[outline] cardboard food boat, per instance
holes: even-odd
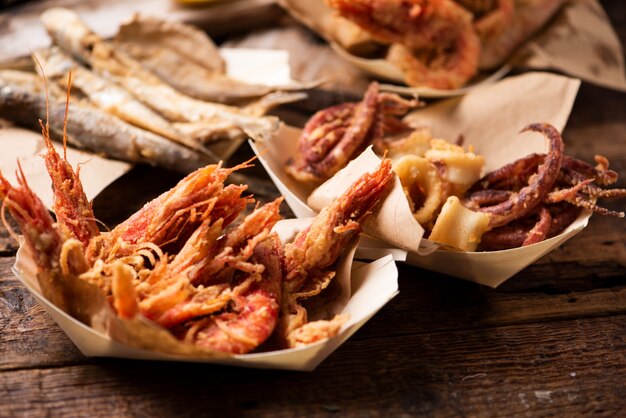
[[[485,156],[485,173],[532,153],[546,152],[545,141],[541,135],[534,133],[519,134],[520,129],[531,123],[540,122],[550,123],[562,132],[569,116],[580,84],[579,80],[546,73],[529,73],[521,76],[508,78],[493,85],[474,90],[465,96],[440,102],[409,114],[406,119],[417,125],[431,127],[434,137],[454,141],[462,135],[466,146],[472,145],[476,153]],[[357,252],[357,257],[376,258],[389,253],[397,260],[433,271],[450,275],[492,287],[496,287],[518,272],[572,237],[586,226],[591,213],[585,210],[562,234],[534,245],[507,250],[488,252],[463,252],[444,249],[438,244],[423,238],[424,229],[413,218],[398,179],[396,184],[379,211],[366,222],[364,230],[371,237],[363,240]],[[332,178],[315,190],[289,176],[284,169],[286,161],[296,155],[299,129],[285,126],[273,141],[266,143],[250,143],[259,159],[297,217],[309,217],[335,197],[341,194],[349,184],[361,174],[375,169],[381,160],[368,149]],[[567,137],[564,146],[567,153]]]
[[[348,319],[336,337],[319,341],[306,346],[288,349],[277,349],[241,355],[233,355],[202,349],[176,340],[169,332],[144,319],[122,320],[115,315],[97,289],[83,299],[83,311],[91,312],[89,326],[60,309],[43,296],[37,278],[37,268],[31,256],[23,246],[19,249],[13,272],[45,310],[76,345],[84,355],[95,357],[113,357],[146,360],[159,360],[208,363],[244,367],[311,371],[340,346],[379,310],[398,293],[397,270],[392,256],[388,255],[369,263],[352,263],[357,244],[356,240],[337,262],[336,268],[337,274],[327,290],[333,290],[317,296],[309,311],[309,320],[330,319],[336,314],[348,315]],[[274,227],[283,240],[293,238],[297,232],[310,224],[310,219],[282,220]]]

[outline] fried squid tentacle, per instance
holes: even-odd
[[[549,146],[549,151],[543,162],[538,166],[536,175],[531,176],[528,184],[517,192],[512,194],[509,199],[496,205],[478,208],[479,211],[489,213],[491,216],[490,226],[493,228],[500,226],[505,225],[511,221],[522,217],[531,212],[536,205],[543,200],[556,181],[563,161],[564,145],[560,134],[555,128],[547,124],[532,124],[524,128],[522,132],[529,131],[542,133],[545,137]]]
[[[552,218],[549,210],[545,207],[541,207],[539,210],[539,218],[537,222],[533,227],[528,233],[523,241],[522,246],[530,245],[545,240],[547,236],[549,231]]]
[[[299,140],[299,155],[296,161],[288,161],[286,169],[288,173],[298,180],[306,182],[321,182],[329,178],[342,168],[356,155],[364,150],[368,145],[380,143],[387,135],[408,132],[411,128],[398,118],[417,105],[416,101],[403,99],[394,94],[380,93],[378,83],[374,82],[369,86],[361,102],[340,104],[317,112],[306,124]]]
[[[480,250],[487,251],[492,251],[510,249],[532,244],[557,235],[567,228],[580,214],[581,208],[572,205],[565,202],[541,207],[539,217],[535,214],[528,215],[527,217],[513,222],[504,226],[493,229],[483,234],[480,244]],[[546,223],[548,227],[545,234]],[[551,219],[548,221],[548,214]],[[546,209],[548,213],[544,212]]]
[[[608,210],[595,204],[598,199],[626,197],[626,189],[606,189],[603,188],[616,182],[618,176],[616,172],[609,169],[609,160],[604,156],[595,156],[596,166],[587,163],[569,156],[562,155],[562,163],[558,165],[558,158],[562,148],[562,142],[555,129],[547,125],[531,125],[528,129],[542,132],[551,143],[551,150],[549,154],[530,154],[486,175],[473,185],[464,195],[463,204],[470,209],[489,213],[493,216],[491,224],[492,230],[483,235],[481,245],[482,250],[495,250],[512,248],[535,243],[560,233],[575,220],[583,208],[605,215],[623,217],[625,213]]]

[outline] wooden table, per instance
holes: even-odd
[[[271,416],[514,416],[619,416],[626,408],[626,221],[595,216],[583,232],[495,290],[414,268],[400,265],[400,294],[314,372],[308,373],[238,369],[205,365],[89,358],[84,357],[11,274],[15,247],[0,237],[0,417],[9,416]],[[587,159],[600,152],[611,160],[613,168],[626,175],[626,95],[583,84],[565,132],[567,153]],[[139,166],[110,187],[94,202],[96,214],[106,223],[115,224],[152,197],[176,182],[177,174]],[[332,63],[342,64],[306,31],[289,26],[266,31],[256,37],[232,41],[236,44],[292,44],[292,35],[309,42],[310,50]],[[626,45],[626,10],[620,0],[602,1]],[[296,54],[293,63],[297,77],[312,78],[320,74],[319,61]],[[292,122],[302,122],[306,116],[294,109],[281,113]],[[365,81],[349,68],[341,76],[358,78],[349,85],[359,89]],[[610,203],[611,209],[626,210],[625,203]],[[251,152],[243,148],[236,158],[242,158]],[[624,176],[617,186],[626,187]],[[317,105],[328,96],[321,93]]]

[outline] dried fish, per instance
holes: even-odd
[[[30,90],[34,93],[45,93],[43,81],[38,78],[33,73],[19,70],[6,69],[4,70],[0,70],[0,85],[5,86],[14,86]],[[62,91],[57,85],[49,85],[50,95],[61,95]]]
[[[122,25],[114,40],[116,50],[121,51],[136,60],[168,84],[184,94],[202,100],[223,103],[237,103],[266,95],[276,90],[287,91],[300,90],[313,87],[318,83],[296,83],[286,86],[271,86],[247,83],[231,78],[225,74],[225,64],[212,41],[202,32],[188,25],[176,22],[170,22],[147,16],[135,15],[131,21]]]
[[[82,66],[58,47],[54,46],[49,49],[40,51],[35,55],[41,64],[47,78],[55,80],[63,86],[67,84],[67,74],[72,71],[72,88],[77,88],[97,107],[135,126],[145,129],[199,151],[209,153],[202,145],[207,138],[203,136],[205,128],[200,124],[182,124],[175,126],[139,101],[126,90],[115,83],[96,74]]]
[[[216,162],[212,158],[173,142],[163,137],[133,126],[112,115],[91,106],[83,101],[72,101],[69,107],[69,122],[67,126],[68,141],[75,145],[110,157],[135,163],[145,163],[155,165],[182,172],[190,172],[209,163]],[[4,70],[0,72],[0,114],[18,124],[33,129],[37,119],[46,119],[46,99],[43,83],[34,73],[30,73]],[[59,89],[51,89],[51,99],[49,104],[50,130],[57,139],[62,137],[65,104]]]
[[[230,139],[241,139],[245,134],[255,139],[269,140],[281,125],[277,118],[269,116],[259,117],[252,115],[244,109],[197,100],[182,94],[164,82],[154,74],[145,68],[137,61],[125,54],[116,50],[112,44],[103,40],[86,26],[74,12],[61,8],[52,8],[43,13],[41,17],[43,23],[54,42],[90,66],[93,71],[100,75],[111,79],[123,87],[144,103],[158,112],[170,121],[181,122],[205,122],[209,131],[214,123],[219,126],[219,134],[229,135]]]
[[[171,21],[164,21],[154,17],[135,14],[130,21],[121,25],[114,41],[116,43],[143,43],[148,48],[156,46],[175,51],[186,61],[191,61],[211,72],[225,74],[226,64],[219,53],[218,48],[206,33],[190,25]]]

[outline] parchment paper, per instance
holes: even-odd
[[[270,86],[287,86],[296,82],[291,77],[291,69],[289,63],[289,53],[284,50],[233,48],[220,48],[220,54],[226,63],[226,71],[229,76],[240,81],[250,84],[258,84]]]
[[[626,80],[623,51],[621,43],[600,3],[596,0],[573,0],[559,13],[553,23],[544,31],[525,45],[520,54],[519,66],[536,69],[547,68],[554,69],[582,79],[594,84],[626,92]]]

